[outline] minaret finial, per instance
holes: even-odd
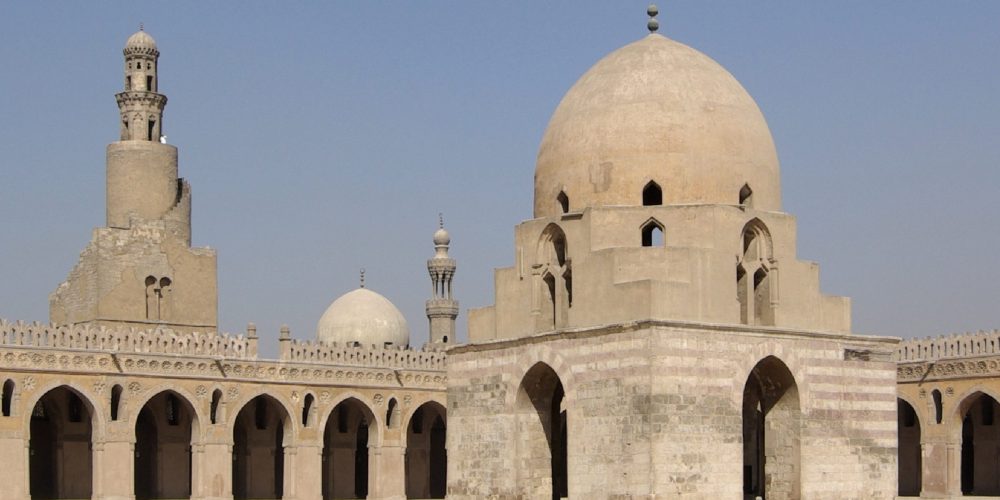
[[[365,269],[361,267],[360,272],[360,288],[365,288]]]
[[[650,33],[656,33],[659,28],[659,23],[656,17],[658,14],[658,7],[654,4],[650,4],[647,9],[647,13],[650,18],[647,24],[647,27]]]
[[[140,21],[139,27],[139,31],[144,31],[144,24],[141,22]]]
[[[442,229],[443,229],[443,215],[440,211],[439,213],[439,228]]]

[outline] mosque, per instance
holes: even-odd
[[[426,304],[430,342],[411,347],[409,326],[395,305],[363,284],[335,300],[318,320],[315,341],[294,341],[283,327],[276,360],[259,358],[256,326],[239,335],[218,334],[216,250],[191,247],[191,187],[179,174],[177,148],[162,141],[166,98],[158,86],[158,47],[142,29],[124,45],[124,89],[115,96],[120,109],[119,140],[107,146],[107,226],[96,229],[65,281],[50,296],[50,324],[0,321],[0,466],[6,472],[2,498],[133,500],[137,499],[536,498],[836,499],[955,498],[967,495],[1000,495],[1000,425],[993,425],[1000,395],[1000,331],[913,341],[853,334],[849,299],[821,294],[817,264],[796,258],[796,218],[782,210],[778,156],[762,112],[736,79],[708,56],[657,33],[656,7],[650,6],[649,34],[603,57],[569,89],[553,114],[540,145],[535,175],[534,217],[515,227],[515,265],[495,271],[495,304],[468,311],[468,343],[456,343],[455,321],[460,309],[451,287],[457,266],[444,225],[433,234],[434,255],[426,262],[433,292]]]

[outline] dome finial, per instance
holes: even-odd
[[[656,17],[658,14],[658,9],[656,5],[651,3],[647,8],[647,13],[650,18],[647,24],[647,27],[650,33],[656,33],[659,28],[659,23]]]
[[[360,288],[365,288],[365,269],[361,267],[360,272]]]
[[[443,213],[439,212],[439,229],[443,229]]]
[[[139,27],[139,31],[144,31],[144,24],[141,22],[140,21]]]

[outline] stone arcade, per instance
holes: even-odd
[[[456,262],[448,255],[450,236],[443,226],[432,236],[436,254],[426,263],[434,291],[426,305],[430,343],[411,349],[409,327],[395,305],[363,285],[333,301],[318,322],[315,341],[295,341],[286,327],[280,331],[278,359],[258,359],[258,333],[251,323],[244,335],[217,334],[216,254],[191,246],[191,186],[178,176],[177,149],[162,142],[166,96],[158,92],[158,46],[142,29],[126,42],[124,91],[116,95],[121,112],[120,140],[107,147],[107,227],[98,228],[66,280],[50,296],[52,324],[0,322],[0,466],[4,471],[3,498],[193,499],[490,498],[893,499],[898,494],[945,498],[971,494],[1000,495],[997,463],[1000,332],[910,341],[851,334],[850,301],[820,293],[817,264],[797,260],[795,218],[782,211],[779,166],[768,127],[757,105],[732,75],[704,54],[660,35],[652,6],[648,35],[601,58],[564,96],[543,136],[536,166],[534,217],[515,228],[514,265],[495,272],[495,305],[470,311],[468,343],[455,346],[458,304],[451,291]]]

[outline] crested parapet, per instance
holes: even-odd
[[[194,356],[207,356],[237,359],[252,359],[256,356],[249,347],[249,339],[241,335],[221,334],[213,331],[199,332],[178,332],[166,327],[146,330],[129,327],[111,327],[86,325],[60,325],[35,322],[27,323],[22,321],[12,322],[0,319],[0,345],[46,349],[66,349],[117,352],[163,354]]]
[[[283,351],[281,361],[389,368],[400,369],[435,370],[445,371],[446,354],[443,350],[430,347],[419,350],[392,345],[366,345],[355,342],[328,342],[291,340],[289,348]]]
[[[995,329],[990,331],[983,330],[976,332],[958,333],[933,337],[906,339],[899,343],[896,349],[896,361],[901,363],[908,362],[932,361],[941,359],[1000,355],[1000,330]]]

